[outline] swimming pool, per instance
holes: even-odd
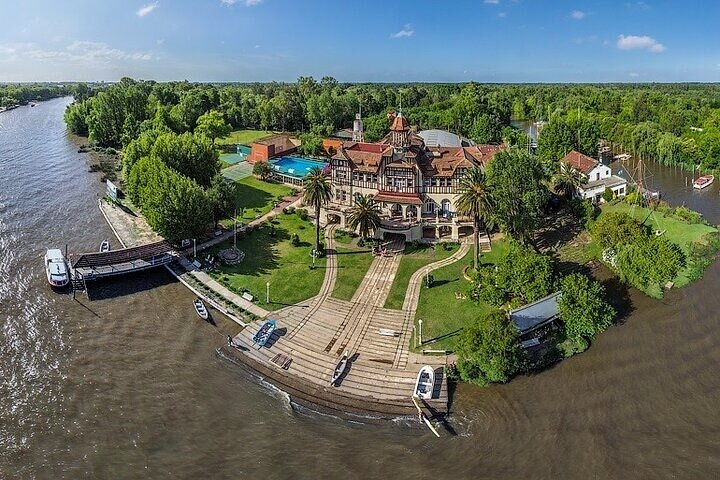
[[[296,178],[302,178],[306,176],[312,168],[318,167],[322,169],[328,164],[324,162],[293,156],[286,156],[270,161],[270,162],[274,170],[283,174],[295,177]]]

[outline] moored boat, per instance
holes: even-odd
[[[711,185],[714,181],[714,175],[703,175],[693,181],[693,188],[698,189],[703,189]]]
[[[330,383],[331,386],[336,386],[336,382],[342,375],[345,371],[347,367],[348,363],[348,355],[346,351],[337,364],[333,372]]]
[[[193,304],[196,312],[200,318],[204,320],[208,320],[209,316],[209,313],[203,301],[199,298],[198,298],[193,301]]]
[[[419,370],[413,394],[422,399],[431,399],[432,397],[434,386],[434,376],[435,374],[433,366],[426,365]]]
[[[252,339],[254,344],[256,344],[261,347],[265,346],[275,330],[276,324],[275,320],[269,320],[264,323],[253,337]]]
[[[109,241],[108,240],[104,240],[101,244],[100,246],[100,250],[98,250],[102,253],[108,252],[110,249]]]
[[[59,249],[47,249],[45,256],[45,266],[48,283],[53,287],[60,288],[67,286],[69,282],[70,277],[66,261],[62,253]]]

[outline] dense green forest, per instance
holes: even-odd
[[[21,105],[26,104],[31,101],[41,101],[72,94],[75,90],[75,86],[71,86],[48,84],[0,84],[0,108],[15,105]]]

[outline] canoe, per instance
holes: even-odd
[[[272,335],[276,327],[276,323],[275,320],[269,320],[264,323],[253,337],[253,343],[261,347],[265,346]]]
[[[110,249],[109,241],[108,240],[104,240],[101,244],[100,246],[100,250],[98,250],[102,253],[108,252]]]
[[[333,372],[330,383],[331,386],[336,386],[335,384],[345,371],[347,367],[348,363],[348,355],[346,351],[337,364]]]
[[[413,394],[422,399],[431,399],[432,397],[434,386],[434,368],[427,365],[422,367],[418,373]]]
[[[693,181],[693,188],[698,189],[703,189],[711,185],[714,181],[714,175],[705,175],[698,178]]]
[[[203,301],[199,298],[195,299],[193,303],[195,310],[198,315],[198,316],[204,320],[208,320],[209,316],[209,313]]]

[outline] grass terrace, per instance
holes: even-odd
[[[227,137],[221,138],[216,141],[217,145],[226,145],[249,144],[270,136],[274,133],[263,130],[237,130],[230,133]]]
[[[283,184],[262,181],[253,176],[250,176],[237,181],[236,202],[239,216],[245,224],[269,212],[277,201],[284,197],[291,195],[293,189]],[[232,218],[221,222],[225,227],[232,227]]]
[[[390,309],[401,309],[403,304],[407,288],[411,277],[413,273],[431,263],[441,260],[450,256],[458,250],[459,245],[452,243],[441,243],[436,245],[414,242],[406,245],[404,253],[400,263],[394,280],[384,307]]]
[[[430,289],[423,287],[420,291],[415,323],[418,329],[417,321],[422,318],[423,324],[423,338],[425,342],[422,348],[455,350],[458,335],[463,328],[481,315],[495,308],[483,302],[477,303],[470,298],[471,283],[463,277],[463,271],[465,267],[472,264],[472,249],[464,258],[456,262],[431,272],[434,279],[433,285]],[[494,264],[506,253],[509,246],[509,241],[501,240],[493,243],[491,252],[480,254],[480,264]]]
[[[337,255],[337,278],[334,289],[332,293],[332,297],[343,300],[350,300],[362,281],[374,259],[370,249],[358,247],[347,247],[336,245]]]
[[[317,259],[315,270],[308,268],[312,262],[310,254],[314,240],[314,226],[310,221],[300,219],[295,213],[278,215],[271,223],[267,222],[238,241],[238,248],[245,253],[245,258],[240,264],[230,266],[220,265],[211,274],[214,278],[233,291],[239,294],[246,290],[253,295],[257,304],[271,311],[300,302],[318,294],[325,275],[325,258]],[[208,252],[214,255],[219,251],[232,245],[232,240],[222,244]],[[270,304],[265,303],[266,283],[270,283]],[[297,233],[300,240],[299,245],[293,246],[291,240],[292,233]]]

